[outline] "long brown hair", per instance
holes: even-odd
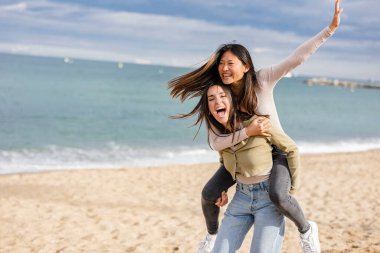
[[[174,98],[179,98],[182,103],[187,99],[203,95],[205,90],[209,85],[215,81],[221,81],[218,72],[218,64],[216,60],[216,54],[213,54],[205,64],[198,68],[186,74],[177,77],[173,79],[168,82],[168,87],[170,91],[170,95]]]
[[[173,79],[168,82],[168,87],[170,91],[170,95],[174,98],[179,98],[182,103],[187,99],[202,95],[209,84],[213,82],[220,82],[221,80],[218,71],[218,67],[222,56],[225,52],[229,51],[235,55],[244,65],[248,66],[249,70],[245,73],[243,83],[244,87],[241,90],[240,94],[234,94],[238,103],[238,108],[239,108],[252,116],[256,114],[257,100],[256,92],[255,92],[254,87],[258,85],[257,79],[253,63],[250,55],[247,49],[243,45],[233,43],[231,44],[225,44],[219,47],[216,51],[205,64],[189,73],[182,75]]]
[[[198,134],[202,124],[205,122],[207,129],[213,131],[216,135],[234,133],[238,122],[237,105],[236,101],[232,94],[231,87],[226,85],[221,82],[209,82],[205,87],[198,102],[191,112],[184,114],[179,114],[175,116],[170,117],[176,119],[181,119],[191,117],[195,115],[197,118],[193,126],[199,125],[198,129],[195,136]],[[230,111],[228,117],[227,126],[225,127],[214,118],[209,109],[208,104],[208,98],[207,94],[210,87],[214,86],[217,85],[221,87],[225,93],[230,103]],[[216,128],[217,132],[214,131]]]

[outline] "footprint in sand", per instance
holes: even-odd
[[[135,252],[137,247],[128,247],[126,250],[126,252]]]
[[[161,249],[163,249],[163,252],[171,253],[178,252],[179,250],[179,246],[172,246],[169,245],[165,246]]]
[[[93,234],[89,234],[80,238],[83,240],[90,240],[95,236]]]
[[[117,240],[118,240],[120,233],[121,232],[117,229],[116,229],[111,232],[112,236],[112,239]]]

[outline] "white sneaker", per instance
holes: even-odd
[[[310,227],[310,229],[306,232],[304,234],[300,234],[301,243],[301,247],[302,247],[304,253],[319,253],[321,252],[319,239],[318,234],[318,228],[316,223],[312,221],[309,221]]]
[[[199,247],[197,253],[211,253],[215,243],[216,237],[218,235],[214,234],[216,235],[207,234],[204,240],[200,242]]]

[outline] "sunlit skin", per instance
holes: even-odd
[[[213,117],[226,128],[227,125],[230,111],[231,107],[229,99],[227,95],[222,88],[218,85],[214,85],[209,88],[207,92],[208,106],[210,112]]]
[[[219,63],[218,67],[218,71],[223,83],[227,85],[231,85],[232,91],[233,89],[234,94],[238,94],[237,93],[241,87],[242,81],[245,73],[249,70],[249,66],[245,65],[239,58],[230,51],[226,51],[222,56]]]

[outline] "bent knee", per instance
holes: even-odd
[[[286,203],[289,197],[289,193],[276,191],[269,191],[269,196],[271,201],[277,206],[282,206],[284,202],[285,203]]]
[[[210,201],[214,202],[221,196],[221,192],[218,192],[213,189],[211,189],[208,187],[204,187],[201,193],[202,200]]]

